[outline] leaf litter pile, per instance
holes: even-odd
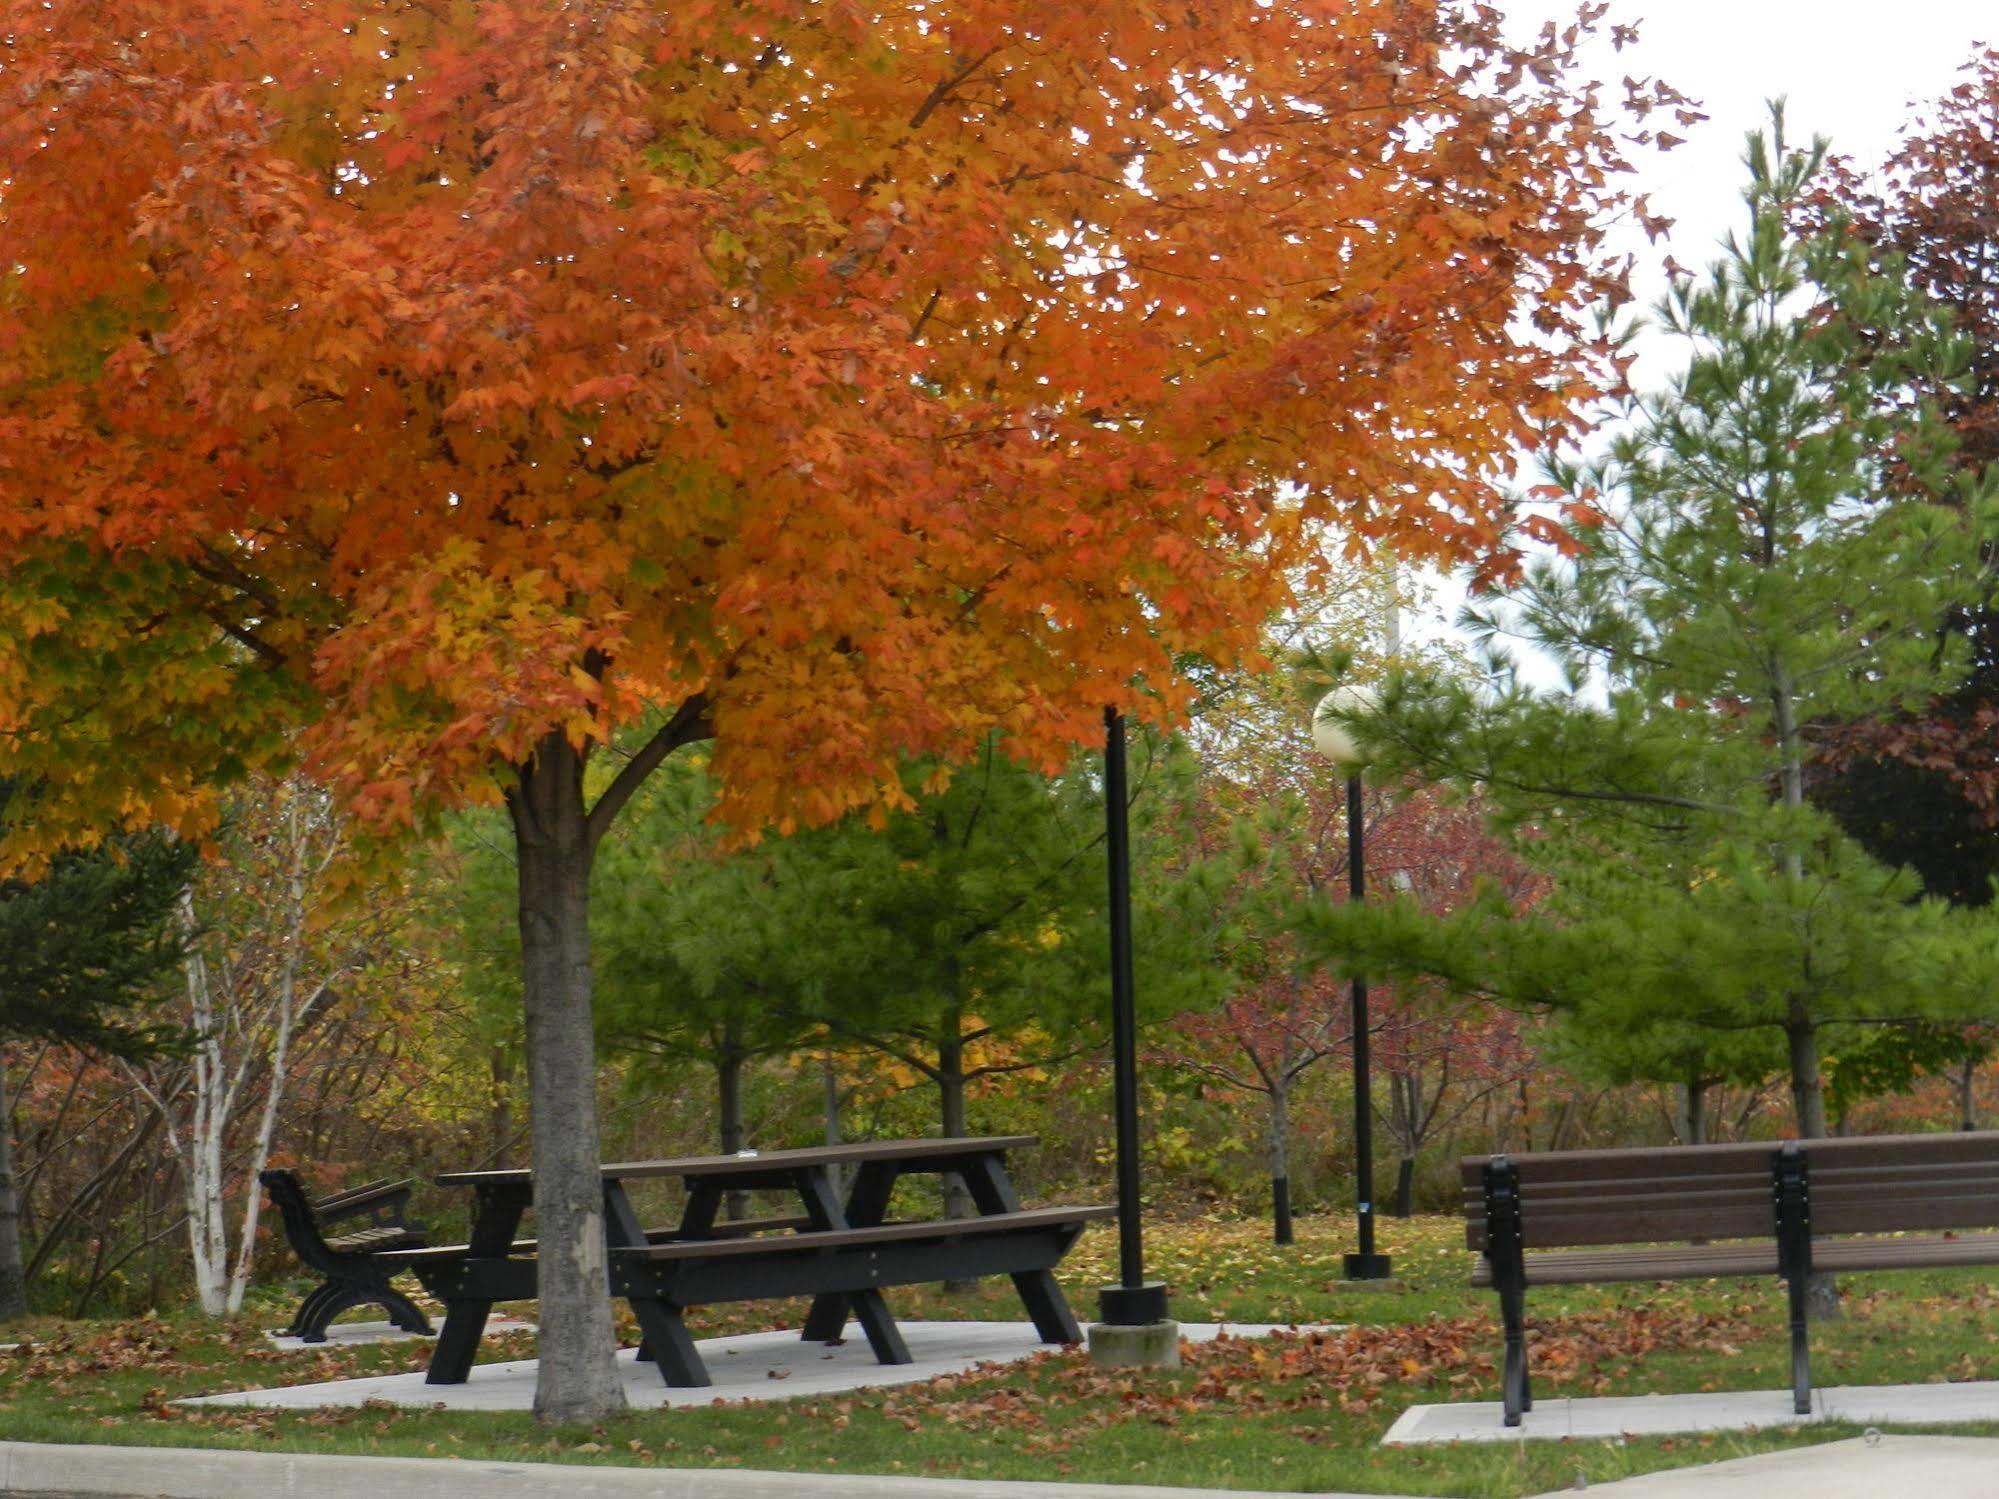
[[[1087,1432],[1140,1421],[1171,1429],[1199,1415],[1260,1416],[1330,1412],[1365,1418],[1385,1400],[1397,1407],[1412,1400],[1493,1398],[1497,1388],[1498,1335],[1490,1317],[1462,1316],[1412,1324],[1220,1338],[1183,1347],[1183,1373],[1177,1378],[1098,1368],[1078,1350],[1040,1353],[1026,1363],[1026,1382],[1002,1382],[1023,1366],[984,1364],[969,1372],[854,1399],[800,1402],[796,1415],[842,1427],[855,1409],[878,1404],[882,1416],[912,1431],[937,1422],[965,1432],[1013,1432],[1027,1448],[1059,1451]],[[1530,1359],[1537,1386],[1598,1393],[1654,1352],[1705,1352],[1732,1358],[1757,1319],[1754,1309],[1672,1307],[1576,1313],[1529,1324]]]

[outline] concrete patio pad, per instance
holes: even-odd
[[[1999,1381],[1865,1387],[1832,1387],[1814,1391],[1812,1415],[1796,1416],[1788,1390],[1590,1398],[1540,1397],[1517,1429],[1503,1427],[1500,1402],[1411,1406],[1382,1438],[1384,1445],[1634,1436],[1762,1429],[1840,1421],[1864,1425],[1951,1424],[1999,1420]],[[1995,1471],[1992,1492],[1999,1495],[1999,1471]]]
[[[323,1351],[334,1348],[419,1339],[427,1335],[407,1331],[386,1320],[333,1323],[327,1328],[325,1341],[311,1344],[277,1329],[266,1329],[264,1335],[274,1348],[284,1351]],[[534,1323],[516,1317],[495,1315],[488,1320],[486,1331],[491,1334],[534,1330]]]
[[[716,1383],[705,1390],[666,1388],[652,1365],[637,1362],[635,1349],[621,1350],[617,1359],[629,1403],[639,1409],[704,1405],[719,1399],[786,1399],[924,1380],[967,1370],[980,1363],[1019,1361],[1046,1348],[1028,1322],[899,1322],[914,1361],[906,1366],[877,1364],[865,1339],[856,1333],[840,1346],[801,1341],[796,1332],[770,1332],[703,1340],[697,1346]],[[200,1396],[174,1402],[180,1405],[233,1405],[291,1409],[353,1407],[375,1400],[408,1407],[477,1410],[530,1410],[538,1363],[531,1359],[476,1365],[465,1385],[428,1385],[420,1372]],[[1284,1329],[1272,1324],[1181,1324],[1183,1341],[1209,1341],[1220,1335],[1257,1336]]]

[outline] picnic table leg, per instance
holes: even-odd
[[[1082,1330],[1050,1270],[1013,1273],[1012,1281],[1042,1341],[1050,1343],[1075,1344],[1082,1341]],[[996,1153],[980,1153],[962,1165],[959,1173],[982,1216],[1020,1210],[1020,1202],[1004,1170],[1002,1158]]]
[[[870,1289],[848,1293],[826,1293],[815,1298],[801,1334],[802,1340],[834,1343],[842,1334],[849,1308],[860,1323],[878,1363],[904,1366],[914,1361],[879,1290]],[[889,1163],[871,1163],[863,1167],[850,1200],[855,1206],[853,1215],[838,1200],[823,1170],[805,1168],[794,1174],[794,1184],[814,1229],[826,1230],[876,1226],[884,1214],[894,1182],[894,1167]]]
[[[708,1236],[722,1203],[722,1191],[702,1181],[691,1185],[677,1232],[681,1238],[704,1238]],[[641,1316],[641,1340],[636,1353],[637,1361],[654,1363],[657,1359],[653,1340]],[[630,1215],[626,1242],[635,1244],[643,1241],[644,1235],[635,1215]],[[704,1373],[700,1378],[681,1382],[691,1387],[704,1387],[709,1383]],[[632,1212],[620,1186],[618,1196],[626,1215]],[[617,1212],[614,1208],[607,1222],[618,1223]],[[693,1356],[694,1369],[700,1370],[699,1356]],[[640,1310],[635,1300],[632,1304],[635,1314]],[[666,1366],[662,1365],[663,1376],[667,1374]],[[685,1342],[684,1326],[680,1335]],[[669,1385],[676,1382],[669,1377]],[[686,1347],[691,1351],[691,1341]]]
[[[429,1384],[461,1384],[466,1382],[492,1306],[490,1301],[453,1299],[446,1302],[446,1315],[426,1373],[425,1382]]]
[[[879,1225],[886,1215],[898,1173],[896,1164],[887,1160],[862,1163],[853,1185],[844,1212],[843,1227],[867,1227]],[[841,1340],[848,1313],[847,1296],[839,1293],[828,1293],[815,1298],[801,1332],[801,1340],[832,1343]]]
[[[490,1299],[446,1296],[446,1316],[428,1365],[426,1384],[460,1384],[466,1382],[493,1303]],[[510,1251],[516,1231],[530,1201],[529,1186],[482,1184],[475,1187],[476,1203],[468,1244],[468,1258],[505,1258]]]
[[[649,1355],[656,1364],[665,1384],[674,1388],[703,1388],[711,1386],[712,1380],[685,1325],[679,1310],[654,1297],[630,1296],[628,1300],[643,1332],[642,1356]]]

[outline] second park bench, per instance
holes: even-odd
[[[1999,1228],[1999,1131],[1467,1157],[1461,1163],[1468,1246],[1481,1255],[1472,1282],[1497,1290],[1504,1329],[1503,1421],[1515,1427],[1532,1404],[1524,1335],[1524,1293],[1535,1286],[1777,1275],[1788,1288],[1794,1410],[1802,1416],[1811,1411],[1806,1286],[1811,1273],[1999,1264],[1999,1234],[1962,1231]]]

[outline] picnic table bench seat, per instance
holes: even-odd
[[[1505,1334],[1504,1423],[1514,1427],[1531,1404],[1523,1331],[1525,1289],[1541,1285],[1634,1282],[1776,1274],[1788,1291],[1794,1410],[1810,1413],[1807,1286],[1811,1273],[1999,1265],[1999,1233],[1963,1231],[1999,1227],[1999,1131],[1954,1133],[1468,1157],[1461,1162],[1468,1246],[1480,1255],[1472,1283],[1498,1291]]]
[[[304,1298],[285,1334],[309,1343],[325,1342],[331,1318],[354,1306],[380,1304],[395,1326],[427,1337],[433,1330],[421,1310],[389,1282],[403,1266],[395,1257],[399,1252],[418,1251],[425,1242],[424,1226],[407,1218],[407,1203],[414,1185],[408,1181],[380,1181],[315,1199],[309,1198],[294,1172],[273,1167],[259,1173],[259,1180],[278,1210],[289,1241],[300,1262],[321,1274],[324,1280]],[[327,1230],[355,1219],[366,1219],[362,1225],[336,1234]]]
[[[640,1355],[656,1360],[672,1385],[700,1387],[711,1382],[678,1313],[688,1307],[783,1296],[827,1297],[877,1292],[885,1287],[1009,1274],[1043,1342],[1076,1343],[1082,1335],[1073,1314],[1047,1277],[1090,1221],[1114,1215],[1115,1208],[1081,1206],[1010,1210],[964,1218],[886,1223],[809,1232],[792,1237],[711,1241],[676,1239],[613,1250],[614,1280],[633,1308],[646,1339]],[[912,1358],[892,1319],[857,1301],[855,1308],[875,1356],[884,1364],[908,1364]]]

